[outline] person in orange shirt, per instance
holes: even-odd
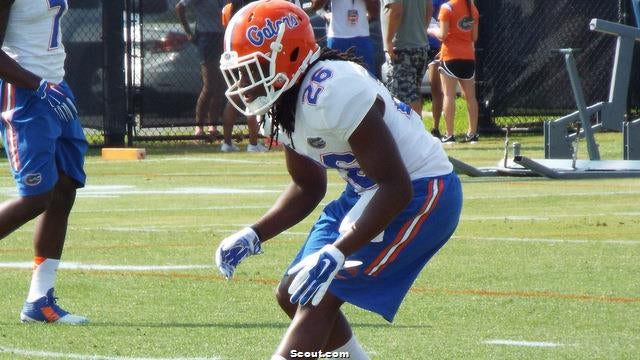
[[[472,0],[451,0],[441,6],[439,16],[440,27],[436,29],[429,29],[428,33],[442,41],[441,54],[441,65],[440,70],[444,96],[443,108],[446,127],[446,135],[441,139],[443,143],[455,143],[454,130],[455,104],[457,84],[460,84],[467,106],[469,124],[467,133],[463,141],[473,143],[478,141],[477,127],[478,107],[475,90],[475,49],[474,44],[478,37],[479,13]]]

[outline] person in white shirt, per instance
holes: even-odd
[[[378,0],[312,0],[312,4],[311,8],[328,21],[327,42],[327,47],[344,52],[351,48],[355,50],[355,55],[363,59],[367,69],[374,75],[380,72],[375,67],[373,44],[369,32],[369,21],[378,18],[380,11],[380,4]],[[324,9],[330,2],[331,12],[329,13]]]

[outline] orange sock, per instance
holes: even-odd
[[[45,257],[37,256],[35,256],[34,259],[34,268],[39,265],[43,263],[46,259]]]

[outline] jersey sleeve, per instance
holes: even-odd
[[[448,22],[450,21],[451,11],[452,10],[449,4],[445,3],[440,7],[440,11],[438,16],[438,20],[441,22]]]
[[[365,78],[360,74],[353,74],[349,75],[338,75],[325,85],[318,97],[317,103],[313,106],[307,107],[305,116],[310,116],[313,123],[317,125],[319,129],[331,131],[333,134],[347,141],[352,134],[359,125],[372,106],[377,96],[377,86],[372,86],[374,80]]]

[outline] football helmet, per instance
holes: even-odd
[[[228,87],[225,94],[231,103],[244,115],[261,115],[266,113],[279,97],[283,93],[294,85],[312,62],[317,59],[320,53],[320,48],[316,42],[309,18],[301,8],[285,0],[259,0],[243,7],[231,18],[225,32],[223,53],[220,60],[220,67]],[[248,96],[249,92],[256,96]]]

